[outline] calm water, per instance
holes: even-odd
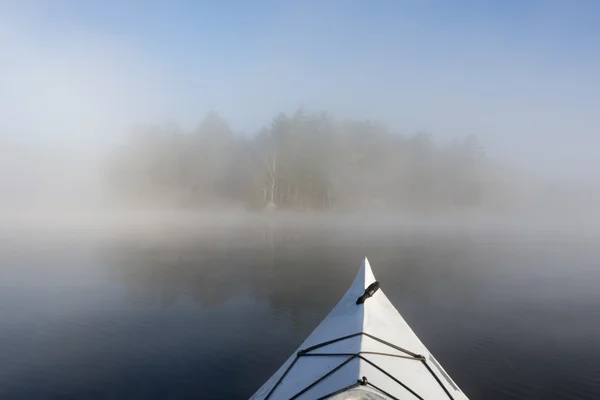
[[[140,235],[75,232],[66,233],[14,231],[0,235],[0,398],[164,398],[247,399],[285,360],[324,317],[347,289],[365,254],[389,298],[465,393],[473,399],[540,398],[600,399],[600,245],[597,237],[565,232],[558,234],[523,233],[462,229],[399,229],[391,230],[335,228],[308,229],[256,226],[198,231],[190,227],[162,226]]]

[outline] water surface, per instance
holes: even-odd
[[[71,230],[67,232],[9,231],[0,236],[0,398],[163,398],[194,397],[208,399],[247,399],[285,360],[326,315],[349,286],[364,256],[368,256],[374,271],[389,298],[463,391],[473,399],[540,398],[600,399],[600,294],[598,289],[600,253],[597,237],[569,231],[554,233],[499,229],[369,228],[357,226],[295,227],[259,223],[197,230],[190,226],[160,225],[141,234]]]

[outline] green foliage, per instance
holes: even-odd
[[[308,210],[335,208],[348,209],[381,207],[419,209],[473,207],[480,202],[482,186],[480,172],[484,159],[483,149],[474,136],[456,140],[446,147],[436,146],[430,134],[422,133],[408,136],[393,132],[380,123],[371,121],[337,120],[325,112],[310,112],[300,109],[291,116],[281,113],[269,125],[250,138],[236,135],[225,120],[216,113],[209,113],[192,133],[183,132],[176,124],[138,127],[114,156],[111,168],[115,192],[123,199],[191,207],[220,203],[243,203],[252,208],[259,208],[271,201],[281,208]]]

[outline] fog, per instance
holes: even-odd
[[[600,398],[599,350],[600,166],[600,3],[593,1],[462,2],[428,1],[144,1],[0,0],[0,356],[0,398],[248,398],[308,336],[348,288],[363,258],[368,257],[383,291],[455,382],[470,398]]]
[[[509,27],[501,23],[484,28],[475,23],[464,28],[482,34],[477,42],[460,29],[445,42],[442,30],[423,33],[418,23],[431,21],[418,6],[407,6],[399,29],[378,9],[353,16],[352,21],[373,18],[369,24],[381,23],[383,33],[374,33],[362,26],[350,35],[348,24],[329,21],[336,10],[327,8],[319,15],[314,7],[297,5],[271,10],[279,16],[265,26],[269,34],[260,37],[245,51],[225,36],[222,44],[191,40],[181,25],[190,24],[190,16],[153,9],[139,19],[94,15],[94,7],[63,13],[51,8],[9,3],[0,6],[0,48],[6,56],[0,63],[0,215],[3,227],[131,227],[168,220],[209,225],[264,220],[324,223],[435,224],[481,224],[596,229],[599,224],[600,178],[595,150],[599,125],[593,115],[598,105],[597,59],[589,56],[597,41],[567,51],[560,43],[553,47],[542,38],[529,35],[523,46],[505,47],[515,39],[503,34]],[[571,27],[585,11],[536,8],[526,32],[537,30],[551,38],[568,37],[562,26]],[[171,25],[182,19],[172,33],[177,45],[169,46],[168,30],[148,27],[161,18]],[[350,50],[341,47],[337,56],[335,42],[348,34]],[[420,47],[405,38],[420,33]],[[130,6],[120,9],[125,15],[140,11]],[[202,10],[215,17],[224,10]],[[310,20],[316,25],[308,33],[305,28]],[[206,27],[197,34],[223,28]]]

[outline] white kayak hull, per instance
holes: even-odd
[[[361,304],[357,304],[357,299],[365,294],[365,290],[376,281],[367,259],[365,259],[352,285],[334,308],[298,349],[265,384],[252,396],[250,400],[309,399],[467,399],[466,395],[461,391],[418,338],[380,288]]]

